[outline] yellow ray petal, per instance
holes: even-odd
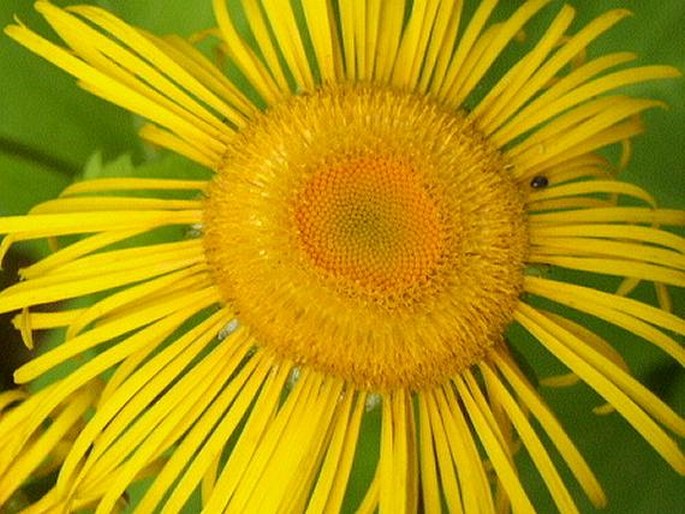
[[[472,394],[472,389],[467,387],[461,377],[454,377],[453,380],[461,399],[464,403],[465,409],[486,452],[498,476],[512,503],[515,512],[535,514],[535,510],[522,487],[516,471],[506,452],[502,446],[502,442],[493,430],[493,426],[488,422],[487,417],[488,412],[487,403],[477,402]]]
[[[582,104],[603,93],[629,85],[648,81],[680,77],[680,72],[673,67],[656,65],[631,68],[605,75],[572,89],[558,98],[550,101],[546,98],[542,98],[532,103],[519,113],[501,129],[492,136],[492,140],[499,146],[536,127],[559,114]]]
[[[548,255],[532,252],[528,262],[549,264],[571,269],[624,277],[631,277],[685,287],[685,274],[680,271],[651,264],[627,259],[611,258],[571,257],[556,255]],[[640,245],[628,245],[633,251],[637,251]]]
[[[520,103],[512,103],[512,98],[524,96],[520,94],[522,87],[527,90],[531,78],[559,42],[570,25],[575,15],[575,9],[565,4],[549,26],[542,37],[533,49],[529,52],[503,76],[469,115],[473,119],[477,120],[477,124],[484,133],[489,134],[498,127],[515,112]]]
[[[537,226],[531,236],[531,240],[543,239],[566,238],[571,239],[580,238],[584,239],[595,238],[602,240],[608,239],[631,240],[658,245],[671,249],[685,255],[685,239],[677,235],[656,228],[626,225],[603,225],[599,224],[585,225],[549,226]]]
[[[212,0],[213,10],[223,38],[230,55],[243,74],[247,77],[251,84],[268,103],[272,104],[284,96],[285,91],[275,84],[269,72],[238,32],[229,14],[226,0]]]
[[[442,510],[441,507],[441,491],[438,482],[438,475],[436,467],[436,457],[437,453],[433,441],[433,430],[431,425],[429,408],[426,399],[428,392],[423,392],[418,395],[419,431],[421,482],[423,503],[426,514],[440,514]]]
[[[436,12],[439,4],[439,0],[430,0],[415,3],[412,10],[408,21],[403,32],[391,80],[391,84],[404,88],[415,89],[423,60],[431,33],[431,28],[436,19]]]
[[[332,377],[325,377],[316,396],[310,400],[299,414],[295,413],[286,427],[279,443],[276,447],[274,453],[262,475],[260,484],[270,484],[266,489],[257,487],[243,512],[303,512],[303,500],[309,497],[314,479],[330,437],[332,420],[337,409],[343,389],[343,382]]]
[[[38,278],[43,275],[60,266],[113,244],[130,238],[140,234],[141,231],[130,231],[102,232],[85,238],[72,244],[65,248],[53,253],[28,267],[20,270],[21,277],[25,279],[33,279]]]
[[[485,467],[461,407],[457,396],[451,386],[445,386],[435,394],[445,430],[452,457],[457,469],[460,484],[465,484],[461,492],[465,512],[481,511],[485,513],[495,511],[491,487],[487,476]]]
[[[27,239],[105,231],[139,230],[144,231],[163,226],[176,225],[192,225],[201,223],[202,219],[201,210],[191,211],[102,211],[90,213],[77,213],[55,214],[23,216],[12,216],[0,218],[0,234],[15,234],[15,241]]]
[[[294,78],[296,83],[301,89],[310,90],[314,87],[314,81],[308,58],[306,54],[300,32],[292,8],[289,4],[284,4],[278,0],[261,0],[263,8],[273,31],[278,47],[282,53],[290,71]]]
[[[220,497],[215,493],[206,507],[210,511],[217,505],[228,504],[228,509],[233,509],[237,512],[250,512],[245,507],[256,490],[264,492],[259,486],[262,482],[263,473],[268,467],[269,461],[283,438],[287,438],[286,429],[294,419],[301,420],[297,415],[304,417],[310,402],[315,402],[323,381],[323,377],[315,373],[309,373],[305,368],[283,406],[269,425],[259,445],[253,449],[253,455],[238,484],[232,497]],[[307,418],[311,424],[317,425],[313,419]],[[281,476],[281,480],[287,480]]]
[[[73,482],[75,473],[80,469],[82,460],[90,453],[91,444],[114,419],[136,419],[147,407],[149,402],[153,402],[164,389],[177,378],[193,359],[215,338],[218,331],[226,324],[228,315],[222,310],[186,332],[145,363],[133,373],[118,387],[108,395],[108,399],[100,404],[93,417],[76,440],[63,466],[58,479],[58,487],[65,489]],[[240,351],[240,345],[236,344],[236,351]]]
[[[606,505],[607,499],[601,487],[594,474],[561,425],[539,394],[519,370],[517,366],[505,352],[495,350],[488,353],[495,364],[511,386],[520,400],[540,422],[540,425],[545,431],[566,462],[583,489],[595,506],[600,507]]]
[[[462,71],[464,62],[467,58],[471,51],[473,46],[480,35],[487,21],[499,0],[483,0],[478,6],[472,17],[470,19],[460,39],[457,47],[450,59],[447,67],[443,73],[436,72],[433,80],[429,89],[430,93],[440,98],[444,98],[448,96],[453,85]]]
[[[153,304],[155,300],[161,301],[172,296],[176,297],[191,293],[198,289],[210,286],[209,280],[204,281],[208,277],[197,277],[198,271],[204,271],[204,268],[191,267],[130,287],[108,296],[82,311],[79,316],[72,321],[67,329],[66,338],[70,339],[83,332],[86,327],[100,320],[105,322],[119,319],[136,310]]]
[[[141,33],[166,54],[183,69],[211,91],[215,95],[230,105],[232,109],[220,111],[227,121],[236,127],[241,128],[257,111],[257,107],[247,98],[242,90],[238,87],[211,61],[186,39],[180,36],[172,35],[161,38],[141,30]]]
[[[5,33],[24,46],[79,79],[82,87],[107,100],[144,117],[175,132],[209,156],[214,152],[221,154],[224,148],[224,144],[179,115],[171,111],[137,91],[95,69],[58,46],[40,37],[23,26],[13,25],[6,28]]]
[[[251,402],[257,397],[257,408],[264,400],[265,392],[259,393],[260,386],[264,386],[269,391],[276,376],[269,376],[270,361],[262,356],[257,356],[258,367],[249,379],[245,388],[236,395],[235,391],[224,391],[203,417],[193,428],[190,434],[184,438],[138,506],[142,510],[154,510],[167,492],[172,492],[164,507],[164,512],[179,512],[183,507],[188,497],[206,471],[215,461],[212,456],[219,460],[227,441],[249,409]],[[182,481],[172,487],[176,478],[186,468]]]
[[[538,214],[533,213],[530,217],[531,224],[535,226],[532,230],[536,230],[538,225],[554,224],[560,226],[583,223],[605,223],[609,222],[624,223],[642,223],[654,225],[668,225],[681,226],[685,225],[685,210],[653,209],[634,207],[612,207],[584,210]]]
[[[613,241],[601,241],[591,238],[573,238],[552,237],[548,238],[536,238],[531,249],[531,262],[536,258],[532,256],[538,254],[542,255],[587,256],[627,257],[628,261],[640,261],[658,266],[668,267],[680,270],[685,270],[685,255],[672,251],[642,244],[617,242]]]
[[[98,196],[96,197],[61,198],[43,202],[31,210],[31,215],[39,215],[65,213],[72,213],[95,212],[104,210],[113,212],[134,210],[138,211],[155,210],[199,210],[201,206],[201,200],[179,200],[144,198],[128,197],[114,197]]]
[[[609,356],[600,351],[570,330],[550,316],[540,312],[544,318],[557,325],[560,340],[572,345],[574,352],[588,364],[603,372],[604,376],[618,387],[638,405],[658,421],[679,435],[685,436],[685,421],[680,417],[653,393],[633,378],[626,369]]]
[[[458,35],[463,6],[463,2],[455,2],[451,0],[442,0],[435,17],[424,58],[424,65],[417,88],[422,93],[426,92],[433,76],[441,81],[445,74]]]
[[[382,84],[390,81],[392,70],[396,64],[397,54],[399,48],[403,22],[406,7],[406,3],[401,0],[389,0],[391,1],[379,2],[379,7],[377,11],[370,11],[368,24],[377,26],[377,41],[374,54],[375,60],[375,67],[372,75],[368,76]],[[373,19],[371,12],[377,13],[377,18]]]
[[[425,390],[421,396],[424,396],[426,400],[426,408],[430,421],[430,434],[433,438],[435,451],[442,490],[446,503],[450,512],[459,513],[465,512],[462,501],[463,494],[460,490],[464,487],[470,487],[470,484],[462,484],[458,476],[455,472],[454,459],[451,453],[446,432],[440,415],[441,411],[432,393]],[[434,458],[430,455],[425,458]]]
[[[552,0],[529,0],[523,4],[505,21],[500,24],[491,36],[487,32],[480,37],[485,44],[482,55],[478,55],[477,49],[481,41],[477,41],[474,50],[465,58],[462,66],[455,78],[454,83],[450,85],[450,90],[444,97],[450,105],[459,106],[484,76],[504,49],[519,32],[528,21]]]
[[[682,474],[685,474],[685,457],[676,444],[654,421],[642,408],[631,399],[616,385],[607,378],[604,371],[599,370],[583,356],[579,355],[568,346],[571,341],[575,341],[572,335],[558,327],[532,308],[524,304],[520,304],[515,314],[515,318],[552,353],[608,401],[645,439],[673,468]]]
[[[204,191],[208,184],[206,180],[186,180],[164,179],[130,178],[104,178],[77,182],[67,187],[60,195],[62,197],[80,194],[88,194],[97,192],[114,191],[152,191],[175,190]]]
[[[243,387],[248,391],[255,391],[264,378],[266,369],[262,368],[260,373],[254,372],[260,359],[253,359],[241,364],[242,355],[226,358],[225,352],[217,352],[218,357],[226,362],[215,370],[205,390],[198,381],[192,386],[200,391],[194,399],[191,392],[187,391],[176,397],[170,413],[166,418],[169,422],[163,422],[151,429],[140,445],[122,465],[117,468],[117,484],[108,490],[96,512],[107,512],[143,467],[165,448],[173,444],[185,431],[190,430],[192,434],[199,425],[217,409],[223,410],[236,397]],[[162,403],[176,393],[173,388],[158,401]],[[137,428],[135,424],[122,438],[126,437]],[[200,371],[200,366],[185,375],[189,377],[195,371]],[[116,451],[117,442],[109,449],[112,453]],[[201,441],[194,440],[196,450]],[[107,459],[106,453],[100,458]],[[96,464],[92,471],[95,473]]]
[[[212,126],[217,130],[217,137],[222,138],[228,132],[220,117],[231,119],[237,118],[237,114],[233,108],[215,95],[201,82],[186,69],[174,60],[142,33],[118,19],[107,11],[91,6],[74,6],[66,9],[81,16],[113,36],[123,45],[127,46],[158,70],[158,73],[147,69],[133,58],[125,58],[126,54],[116,50],[116,46],[103,44],[97,48],[120,65],[127,67],[138,76],[144,79],[161,92]],[[218,113],[219,117],[205,110],[203,103]],[[93,37],[88,37],[90,44],[95,44],[97,39]],[[202,102],[202,104],[190,97],[184,90]],[[180,87],[174,86],[172,81]]]
[[[594,180],[590,181],[575,182],[548,188],[544,190],[532,192],[529,197],[530,202],[562,197],[601,193],[610,193],[620,195],[629,196],[643,201],[651,207],[656,208],[656,203],[652,195],[648,193],[641,188],[632,184],[617,181],[605,180]]]
[[[67,436],[68,431],[78,422],[90,407],[95,393],[94,390],[86,390],[72,397],[61,412],[52,419],[50,425],[27,447],[23,451],[13,463],[11,467],[0,479],[0,505],[4,504],[7,500],[22,484],[53,450],[60,441]]]
[[[569,513],[579,512],[577,507],[549,455],[526,416],[516,401],[502,384],[500,379],[486,362],[481,362],[479,366],[485,378],[489,390],[499,401],[514,425],[530,456],[543,479],[552,497],[560,512]]]
[[[272,43],[272,30],[268,23],[268,19],[263,16],[261,4],[258,0],[250,0],[241,3],[245,13],[245,17],[254,36],[257,46],[264,60],[268,70],[281,91],[289,91],[290,87],[285,74],[286,70],[292,76],[292,71],[288,69],[287,64],[284,69],[279,58],[282,53],[279,53],[280,47],[276,44]]]
[[[325,84],[334,82],[342,78],[341,70],[339,65],[341,54],[339,39],[336,26],[336,20],[330,3],[319,0],[303,0],[302,5],[308,30],[311,37],[316,59],[322,80]]]

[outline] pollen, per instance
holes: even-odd
[[[204,202],[204,249],[222,297],[259,344],[285,359],[335,375],[368,390],[417,389],[437,384],[477,362],[490,347],[500,342],[521,294],[528,241],[522,193],[509,175],[510,166],[493,146],[461,115],[422,97],[388,89],[346,86],[321,90],[293,98],[271,108],[235,138],[221,162]]]

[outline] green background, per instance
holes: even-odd
[[[105,163],[128,153],[135,166],[144,163],[155,173],[181,168],[186,175],[192,167],[142,145],[135,134],[142,121],[79,90],[72,78],[0,35],[0,215],[22,214],[36,203],[55,196],[90,164],[90,170],[98,169],[94,155],[101,155]],[[685,502],[685,484],[618,415],[596,417],[589,410],[600,402],[584,385],[568,389],[542,391],[604,484],[610,503],[606,513],[681,513]],[[647,133],[635,139],[633,159],[622,177],[652,191],[663,207],[685,207],[685,79],[646,84],[631,88],[629,92],[665,100],[671,108],[646,113]],[[579,10],[574,28],[612,7],[627,7],[636,14],[591,47],[591,55],[613,50],[637,51],[643,64],[665,63],[685,71],[685,4],[682,0],[660,1],[578,0],[570,3]],[[128,21],[157,33],[189,34],[214,24],[209,0],[103,0],[96,3],[114,11]],[[652,387],[681,414],[685,411],[685,380],[682,370],[641,342],[619,331],[610,331],[638,378]],[[0,372],[6,388],[9,384],[10,368],[25,356],[19,345],[9,350],[16,337],[7,316],[0,318]],[[10,24],[14,15],[44,34],[51,34],[44,22],[33,12],[30,0],[1,0],[0,5],[0,26]],[[38,257],[40,245],[21,245],[8,256],[0,283],[11,281],[16,267]],[[524,455],[521,459],[522,470],[540,512],[556,511]],[[682,317],[685,297],[682,290],[674,292],[676,310]],[[558,10],[561,1],[539,16],[540,25]],[[595,512],[580,494],[576,495],[583,512]],[[533,367],[545,365],[544,357],[532,356]],[[507,8],[520,3],[506,0]],[[56,0],[58,6],[70,3]]]

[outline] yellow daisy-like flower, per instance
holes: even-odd
[[[553,386],[584,380],[633,426],[676,471],[685,473],[685,458],[673,437],[685,435],[685,421],[631,376],[617,351],[558,306],[583,312],[637,334],[683,364],[685,353],[672,334],[685,334],[685,321],[669,312],[667,286],[685,286],[685,240],[659,227],[685,224],[685,211],[658,209],[649,193],[615,179],[613,171],[628,158],[630,138],[643,131],[638,114],[661,103],[612,92],[626,85],[680,75],[669,66],[624,66],[635,57],[625,51],[588,59],[583,54],[590,43],[629,14],[624,10],[610,11],[570,34],[575,9],[564,5],[529,50],[501,74],[494,63],[549,0],[528,0],[501,22],[490,22],[497,2],[405,1],[247,0],[230,4],[213,0],[218,28],[200,36],[214,37],[232,71],[228,76],[185,39],[156,37],[90,5],[62,9],[40,0],[35,6],[68,47],[61,47],[17,22],[6,34],[77,78],[84,89],[150,120],[141,137],[213,169],[211,181],[121,178],[78,182],[25,216],[0,218],[1,252],[17,241],[49,237],[63,247],[21,272],[24,280],[0,293],[0,312],[21,311],[14,320],[29,345],[35,330],[64,329],[65,341],[19,368],[14,379],[26,385],[57,369],[56,379],[24,398],[18,391],[0,395],[0,504],[16,500],[16,492],[31,478],[58,469],[53,489],[25,512],[61,512],[92,508],[102,514],[121,507],[130,485],[145,480],[138,512],[178,512],[198,490],[206,513],[339,513],[348,490],[362,427],[368,417],[380,416],[377,468],[360,503],[345,508],[362,513],[535,511],[516,472],[515,452],[525,447],[561,512],[578,511],[561,475],[569,470],[595,506],[606,502],[597,479],[525,374],[505,334],[514,325],[534,336],[518,346],[520,354],[536,341],[569,369],[570,374],[545,380]],[[626,297],[640,280],[655,283],[661,309]],[[170,226],[193,227],[195,236],[162,241],[145,235]],[[591,286],[596,273],[625,278],[615,295]],[[600,151],[614,144],[624,150],[616,166]],[[574,270],[552,277],[543,268]],[[77,299],[50,311],[40,306]]]

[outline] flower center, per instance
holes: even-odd
[[[500,341],[518,301],[528,241],[521,195],[505,170],[503,158],[462,115],[448,111],[423,97],[370,87],[340,87],[320,90],[273,107],[240,133],[226,155],[210,187],[205,206],[205,250],[222,297],[261,344],[283,358],[335,375],[363,388],[382,390],[403,387],[414,389],[437,384],[478,361],[488,347]]]
[[[443,252],[447,235],[437,207],[410,166],[391,156],[386,156],[376,150],[345,158],[343,162],[326,165],[306,182],[294,203],[296,224],[302,248],[320,272],[337,281],[340,287],[350,294],[357,290],[380,301],[390,294],[397,294],[429,276],[434,271]]]

